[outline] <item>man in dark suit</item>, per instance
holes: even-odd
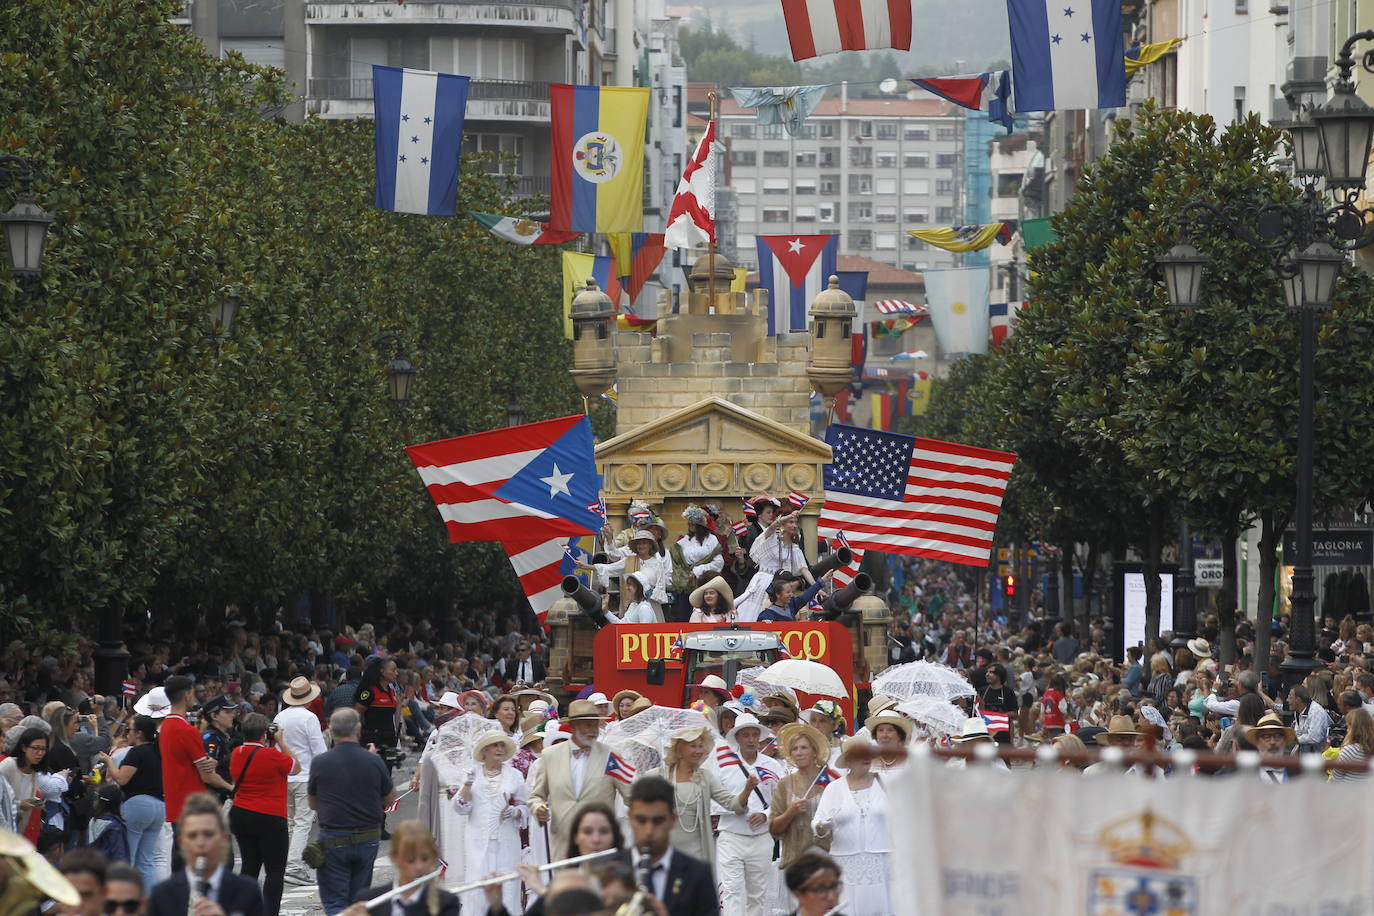
[[[498,664],[497,674],[503,681],[508,689],[517,684],[530,685],[544,682],[546,675],[546,667],[543,660],[533,655],[531,643],[523,639],[515,645],[513,657],[503,658]]]
[[[618,857],[633,866],[642,883],[647,878],[652,896],[663,903],[670,916],[719,916],[718,896],[710,864],[670,848],[670,834],[677,821],[674,790],[671,784],[659,777],[647,776],[636,781],[630,790],[628,819],[633,833],[634,848]]]
[[[229,848],[229,834],[220,811],[220,803],[208,793],[195,793],[185,799],[178,822],[177,841],[182,859],[187,865],[153,888],[148,901],[147,916],[266,916],[263,899],[257,882],[230,872],[225,865]],[[194,905],[189,904],[193,886],[198,896]]]

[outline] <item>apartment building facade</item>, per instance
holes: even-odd
[[[756,266],[755,235],[839,233],[840,254],[863,256],[893,267],[914,270],[959,267],[959,256],[927,245],[906,234],[905,229],[964,223],[964,117],[950,103],[934,98],[849,98],[843,87],[838,97],[826,98],[803,124],[797,136],[789,136],[780,125],[757,125],[755,111],[740,108],[727,98],[721,105],[720,124],[728,151],[728,184],[736,196],[736,247],[741,264]]]

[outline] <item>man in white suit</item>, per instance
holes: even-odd
[[[570,703],[568,715],[561,720],[564,728],[571,733],[571,739],[543,752],[541,766],[529,795],[530,810],[540,824],[549,824],[551,844],[550,859],[565,858],[569,838],[567,833],[577,808],[589,802],[596,801],[611,805],[617,793],[628,800],[632,774],[625,774],[625,778],[606,774],[610,749],[597,740],[604,719],[594,703],[583,700]]]

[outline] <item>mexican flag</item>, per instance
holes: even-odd
[[[581,233],[563,230],[550,229],[548,224],[521,218],[509,217],[469,210],[470,215],[499,238],[521,245],[543,245],[564,243],[578,238]]]

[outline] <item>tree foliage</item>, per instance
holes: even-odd
[[[22,628],[122,606],[193,615],[225,602],[269,609],[307,592],[363,607],[391,596],[423,609],[515,601],[519,591],[505,559],[492,545],[447,545],[439,518],[402,450],[404,444],[502,426],[505,397],[492,392],[493,381],[515,381],[530,419],[573,413],[580,407],[564,372],[570,351],[561,334],[556,251],[503,244],[470,220],[394,214],[372,208],[372,130],[370,121],[286,123],[275,116],[287,101],[280,73],[210,56],[194,38],[167,23],[173,0],[55,0],[1,10],[0,148],[33,161],[36,198],[57,217],[40,284],[28,292],[0,277],[0,535],[8,546],[0,563],[0,620]],[[510,188],[465,160],[458,208],[513,212]],[[395,351],[385,336],[394,334],[420,372],[410,409],[398,412],[387,400],[387,366]],[[243,302],[230,340],[207,333],[206,312],[232,286]]]

